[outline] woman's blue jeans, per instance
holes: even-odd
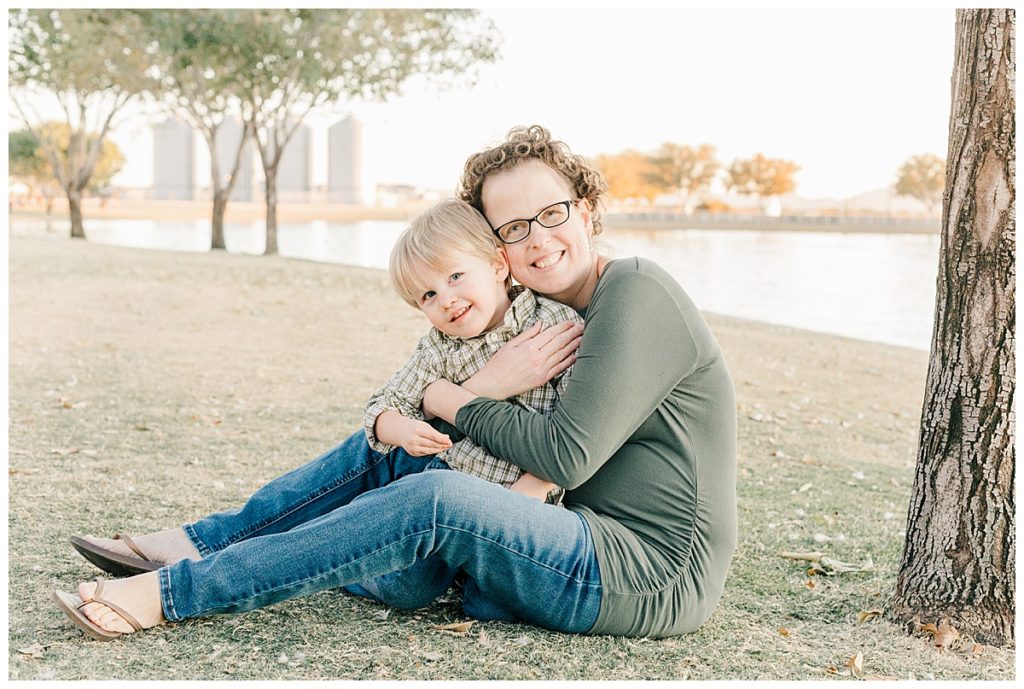
[[[559,631],[583,633],[593,628],[601,603],[600,573],[588,524],[578,513],[512,492],[500,486],[453,470],[424,470],[439,465],[432,457],[414,457],[399,449],[384,455],[371,450],[361,430],[327,453],[265,485],[239,509],[212,515],[183,527],[203,557],[200,561],[185,560],[159,570],[164,617],[173,621],[204,615],[251,610],[297,596],[339,587],[401,608],[423,607],[447,590],[458,572],[465,572],[464,610],[476,619],[523,621]]]

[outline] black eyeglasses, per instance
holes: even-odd
[[[534,220],[543,227],[551,229],[565,223],[570,218],[570,206],[578,203],[580,199],[558,202],[545,208],[532,218],[513,220],[492,230],[504,244],[511,244],[521,241],[529,236]]]

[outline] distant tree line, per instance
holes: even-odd
[[[608,180],[610,196],[620,199],[644,200],[649,203],[662,194],[673,194],[677,196],[681,210],[689,214],[702,193],[707,192],[717,177],[728,191],[757,198],[763,206],[772,198],[796,190],[795,173],[800,169],[793,161],[767,157],[759,152],[750,158],[733,160],[728,166],[723,166],[715,155],[716,147],[706,144],[691,146],[666,142],[653,154],[630,150],[615,154],[601,154],[594,161]]]
[[[622,200],[644,201],[650,205],[658,196],[671,194],[677,197],[680,210],[686,213],[692,212],[700,196],[708,191],[717,178],[726,191],[759,199],[763,208],[772,198],[796,191],[795,174],[801,169],[794,161],[778,158],[770,158],[760,153],[748,158],[737,158],[725,166],[715,157],[716,148],[708,144],[693,146],[665,142],[657,151],[647,153],[634,150],[598,155],[594,161],[607,179],[610,197]],[[946,160],[931,154],[912,156],[898,171],[894,189],[897,194],[916,198],[924,203],[930,215],[942,198]]]
[[[277,253],[277,173],[283,150],[311,110],[353,97],[381,100],[397,92],[411,76],[423,74],[442,86],[475,78],[475,66],[497,58],[498,37],[493,24],[472,10],[394,9],[99,9],[71,10],[9,10],[9,79],[13,112],[49,165],[33,170],[33,174],[51,175],[68,200],[72,237],[83,237],[82,196],[102,174],[108,135],[128,102],[146,98],[190,123],[200,133],[210,151],[213,201],[211,248],[224,248],[223,218],[248,142],[255,142],[264,173],[266,214],[266,253]],[[240,117],[245,127],[230,169],[221,169],[216,147],[222,124],[230,117]],[[40,117],[31,104],[45,94],[57,101],[65,120],[58,127]]]

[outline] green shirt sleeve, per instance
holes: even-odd
[[[658,277],[639,271],[618,271],[601,279],[589,306],[583,339],[574,368],[558,404],[550,417],[529,413],[510,404],[479,397],[461,408],[457,415],[456,426],[497,456],[504,457],[533,474],[572,490],[587,481],[655,411],[679,382],[692,372],[702,357],[698,341],[688,324],[689,309],[700,319],[692,304],[682,304]]]

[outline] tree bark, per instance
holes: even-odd
[[[278,253],[277,234],[277,226],[276,207],[277,203],[276,192],[276,167],[269,169],[265,169],[265,201],[266,223],[266,247],[263,255],[272,255]]]
[[[211,226],[211,250],[221,249],[226,250],[224,231],[224,218],[228,200],[227,196],[228,192],[224,190],[218,190],[214,192]]]
[[[78,238],[85,239],[82,209],[82,194],[81,190],[72,188],[67,190],[67,194],[71,227],[70,234],[71,238]]]
[[[238,174],[243,162],[250,134],[250,124],[245,122],[233,165],[226,184],[222,182],[216,143],[219,128],[221,123],[203,125],[203,133],[209,148],[211,160],[211,174],[213,193],[213,207],[211,221],[211,250],[227,250],[224,235],[224,218],[229,200],[238,179]],[[196,118],[201,124],[203,120]]]
[[[982,643],[1003,645],[1014,643],[1015,559],[1014,415],[1015,363],[1015,66],[1014,49],[1015,15],[1013,10],[957,10],[956,47],[934,329],[903,558],[887,615],[896,622],[907,623],[916,616],[926,624],[948,619],[955,628]]]

